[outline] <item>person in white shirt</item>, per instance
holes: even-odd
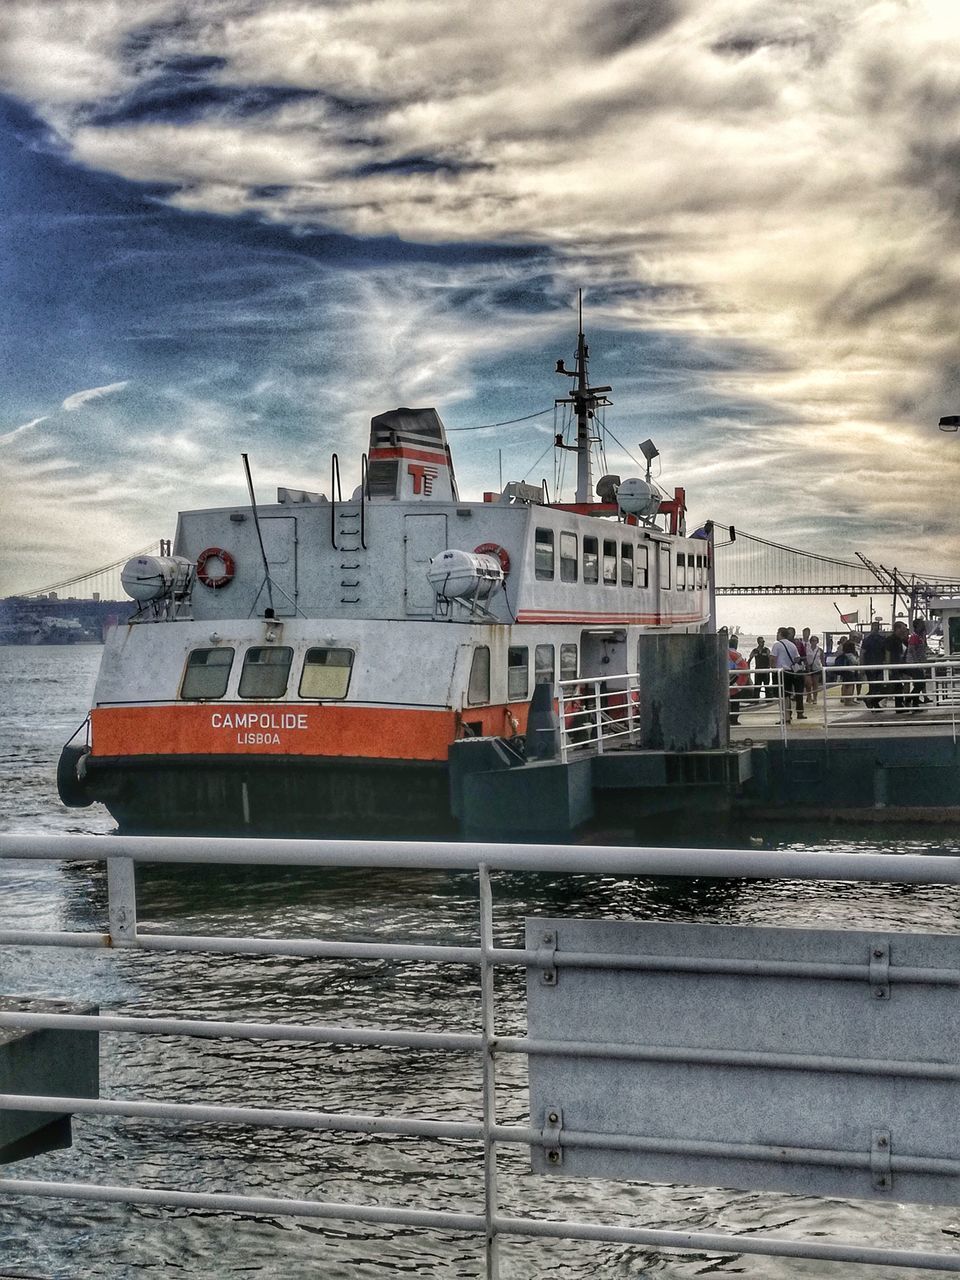
[[[785,718],[788,723],[792,715],[791,698],[795,702],[798,719],[805,718],[804,707],[804,676],[803,665],[797,647],[788,636],[788,628],[780,627],[777,633],[777,639],[771,647],[771,655],[783,681]]]

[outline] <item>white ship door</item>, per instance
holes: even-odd
[[[273,606],[278,617],[292,616],[296,613],[297,591],[297,542],[296,517],[269,517],[261,517],[260,525],[267,562],[273,587]],[[257,601],[257,610],[261,611],[268,603],[267,587],[264,583]]]
[[[656,568],[654,581],[656,590],[657,625],[667,625],[672,617],[671,590],[673,586],[672,577],[672,544],[665,541],[651,543],[655,553]]]
[[[435,608],[435,593],[427,578],[427,570],[431,559],[447,548],[446,514],[428,514],[409,514],[404,517],[405,575],[405,611],[408,616],[433,617]]]

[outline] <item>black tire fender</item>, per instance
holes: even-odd
[[[72,808],[81,808],[90,806],[93,802],[93,797],[89,794],[85,780],[82,774],[82,763],[89,752],[89,747],[80,747],[68,745],[62,749],[57,768],[57,788],[60,800],[66,806]]]

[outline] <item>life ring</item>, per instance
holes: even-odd
[[[196,564],[196,577],[205,586],[211,589],[218,589],[228,585],[235,575],[236,566],[233,556],[224,549],[217,547],[210,547],[205,549],[199,554]],[[223,572],[215,576],[206,572],[207,561],[217,558],[223,563]]]
[[[510,573],[510,559],[506,550],[498,544],[491,542],[486,542],[481,544],[474,549],[474,554],[484,554],[491,555],[497,558],[502,568],[505,577]]]

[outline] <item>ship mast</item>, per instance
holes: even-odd
[[[595,417],[595,409],[599,406],[607,406],[612,403],[605,394],[613,389],[609,386],[590,387],[587,368],[589,353],[583,330],[582,313],[582,288],[578,291],[579,329],[575,370],[571,371],[566,369],[562,359],[557,361],[556,372],[575,379],[570,396],[556,399],[556,404],[573,404],[577,422],[577,439],[575,447],[564,445],[560,436],[556,437],[558,447],[573,448],[577,454],[577,486],[575,499],[576,503],[589,503],[593,501],[592,447],[591,424]]]

